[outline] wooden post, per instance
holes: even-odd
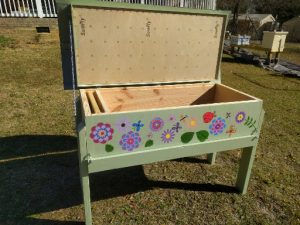
[[[272,59],[272,55],[271,51],[268,51],[267,58],[267,65],[269,65],[270,64]]]
[[[252,167],[255,156],[256,148],[256,144],[255,146],[247,147],[242,149],[242,156],[240,161],[238,174],[237,176],[236,187],[240,192],[242,194],[246,194],[251,172]]]
[[[209,153],[211,154],[207,154],[207,161],[212,165],[216,164],[215,163],[217,153]]]
[[[280,52],[276,52],[275,55],[274,63],[277,64],[279,62],[279,58]]]
[[[86,141],[86,131],[84,126],[81,122],[78,127],[79,148],[79,158],[80,176],[83,194],[84,207],[85,213],[85,224],[88,225],[92,225],[92,216],[91,209],[90,190],[89,182],[88,165],[87,156]]]

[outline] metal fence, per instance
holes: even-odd
[[[0,17],[41,17],[39,18],[48,17],[57,17],[57,14],[55,4],[55,0],[0,0]],[[164,6],[179,7],[195,8],[204,9],[209,9],[216,10],[216,0],[98,0],[101,1],[107,1],[122,2],[136,4],[163,5]]]
[[[55,4],[55,0],[0,0],[0,16],[3,17],[41,17],[39,18],[48,17],[57,17],[57,14]]]
[[[165,6],[180,7],[195,8],[204,9],[208,9],[215,10],[216,8],[216,0],[99,0],[102,1],[108,1],[123,2],[136,4],[140,4],[159,5]]]

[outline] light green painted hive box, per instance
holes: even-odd
[[[213,164],[217,152],[239,148],[243,149],[236,185],[241,194],[246,192],[264,113],[261,100],[221,84],[220,66],[227,16],[227,12],[153,6],[123,4],[94,1],[58,0],[60,36],[64,78],[73,78],[74,87],[80,90],[78,121],[79,152],[80,168],[85,208],[86,225],[92,223],[89,183],[89,174],[91,173],[178,158],[208,154],[208,160]]]

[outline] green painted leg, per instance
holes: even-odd
[[[84,206],[85,214],[85,224],[88,225],[92,225],[92,218],[91,207],[90,194],[89,177],[88,173],[86,173],[84,168],[81,168],[81,172],[80,170],[81,175],[81,179],[83,195]],[[83,165],[82,167],[84,167]]]
[[[236,184],[237,189],[239,190],[241,194],[246,194],[249,181],[251,173],[251,171],[254,159],[255,158],[256,146],[250,146],[252,147],[243,148],[242,152],[242,156],[240,161],[238,174]]]
[[[88,162],[86,158],[88,155],[86,147],[86,134],[85,127],[83,123],[80,123],[78,126],[79,147],[79,158],[80,164],[79,162],[80,171],[80,175],[83,194],[84,207],[85,213],[85,224],[88,225],[92,225],[92,218],[91,207],[90,192],[89,179],[88,166]]]
[[[215,163],[217,153],[209,153],[211,154],[207,154],[207,158],[208,162],[212,165],[216,164]]]

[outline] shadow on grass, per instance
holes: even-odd
[[[249,64],[253,65],[255,65],[257,64],[253,62],[253,61],[241,58],[242,57],[231,57],[227,56],[229,57],[224,57],[222,58],[222,62],[231,63],[242,64],[251,65]]]
[[[179,162],[192,163],[196,163],[209,164],[209,161],[206,159],[201,159],[193,157],[184,157],[186,158],[182,158],[171,160],[172,161]]]
[[[33,215],[67,208],[82,205],[82,196],[79,176],[79,172],[77,154],[77,139],[73,136],[37,135],[28,135],[24,136],[16,136],[0,138],[0,193],[0,224],[11,225],[9,224],[54,225],[60,225],[83,224],[82,222],[68,221],[68,216],[57,214],[54,220],[32,218]],[[235,188],[224,185],[200,184],[150,180],[146,177],[142,166],[136,166],[127,168],[108,171],[100,173],[91,174],[90,179],[92,201],[116,197],[153,189],[154,188],[162,188],[188,190],[199,191],[234,193],[236,192]],[[198,162],[187,158],[186,162]]]
[[[276,88],[267,86],[249,78],[242,75],[240,74],[234,73],[232,74],[247,81],[253,84],[263,88],[265,89],[277,91],[282,91],[295,92],[299,92],[300,90],[300,89],[294,89],[280,88]],[[271,76],[274,76],[272,73]]]

